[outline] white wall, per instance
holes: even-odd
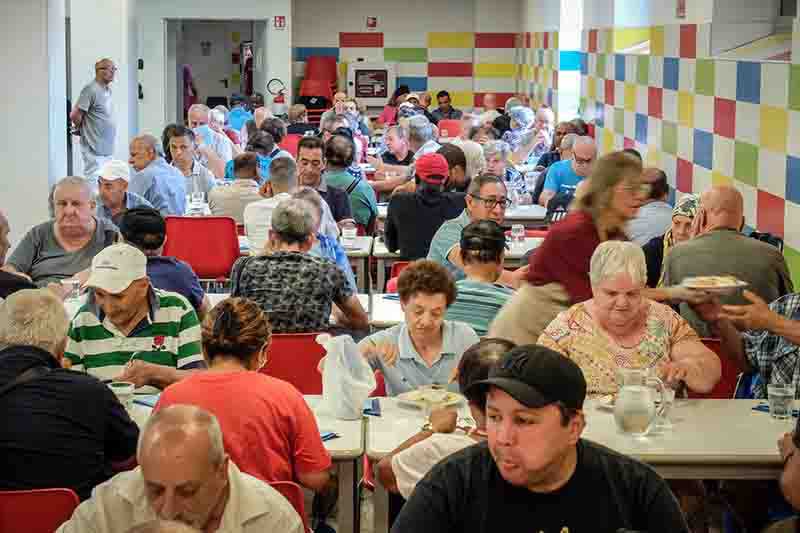
[[[256,20],[270,18],[268,36],[268,57],[267,74],[269,78],[276,77],[282,79],[289,87],[291,76],[292,15],[292,0],[273,0],[266,2],[259,0],[238,0],[234,2],[222,2],[212,0],[139,0],[137,12],[142,36],[139,49],[144,62],[144,69],[141,73],[144,97],[139,106],[139,121],[142,131],[159,135],[167,121],[167,95],[166,88],[165,19]],[[286,30],[272,30],[272,17],[277,15],[286,16]]]
[[[756,2],[749,0],[716,0],[713,13],[713,22],[711,38],[711,54],[718,54],[732,49],[773,33],[779,12],[780,0],[760,0]]]
[[[562,6],[562,0],[523,0],[521,4],[521,18],[523,26],[522,31],[529,32],[559,31]]]
[[[3,148],[3,174],[0,180],[0,205],[10,222],[12,247],[16,246],[21,238],[31,227],[48,219],[47,198],[50,185],[66,174],[66,79],[65,9],[64,0],[4,0],[0,5],[0,47],[5,50],[3,68],[7,78],[0,86],[0,110],[6,123],[14,127],[4,127],[0,133],[0,144]]]
[[[519,16],[521,9],[522,0],[474,0],[475,14],[475,26],[474,31],[479,32],[518,32],[522,31],[522,22]]]

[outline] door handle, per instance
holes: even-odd
[[[225,79],[220,79],[219,82],[223,84],[226,89],[228,88],[228,80],[227,78]]]

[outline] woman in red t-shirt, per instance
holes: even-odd
[[[216,416],[222,428],[225,450],[240,470],[267,482],[294,481],[311,490],[320,491],[328,482],[331,459],[322,442],[314,415],[299,392],[291,384],[257,372],[266,362],[271,330],[267,317],[255,302],[242,298],[230,298],[218,303],[202,323],[203,352],[209,367],[207,371],[198,372],[164,390],[155,410],[174,404],[189,404],[203,408]]]

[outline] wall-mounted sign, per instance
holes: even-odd
[[[376,16],[367,16],[366,19],[366,27],[368,31],[372,31],[377,30],[378,26],[378,17]]]
[[[686,0],[676,0],[676,18],[682,19],[686,19]]]
[[[284,16],[275,16],[274,19],[274,29],[279,30],[284,30],[286,27],[286,17]]]

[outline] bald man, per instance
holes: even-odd
[[[673,206],[668,203],[669,187],[666,174],[662,170],[652,167],[643,169],[642,180],[649,185],[649,194],[647,199],[640,208],[636,217],[628,222],[627,234],[631,241],[643,246],[654,238],[663,236],[671,226],[672,222]]]
[[[714,275],[732,275],[748,283],[750,291],[767,302],[771,302],[793,290],[792,281],[784,257],[776,247],[745,236],[741,233],[744,223],[742,194],[733,186],[717,186],[701,195],[701,206],[693,223],[697,237],[673,247],[666,259],[664,269],[664,286],[679,285],[687,278]],[[681,313],[702,337],[710,336],[709,327],[685,302],[681,307]],[[749,302],[741,294],[721,297],[722,304],[741,305]]]
[[[111,98],[112,94],[110,86],[114,80],[117,69],[113,61],[107,57],[98,61],[95,65],[95,78],[82,89],[78,100],[70,113],[70,119],[80,134],[80,143],[83,162],[83,175],[91,180],[95,180],[101,166],[111,158],[114,150],[116,131],[116,122]]]
[[[143,197],[164,216],[171,215],[183,215],[186,207],[186,192],[185,177],[177,168],[169,165],[163,157],[159,141],[151,135],[140,135],[131,140],[129,162],[134,172],[130,178],[128,190]]]
[[[25,289],[34,289],[37,287],[28,278],[17,273],[4,270],[2,268],[5,262],[6,253],[10,247],[9,235],[10,227],[7,219],[2,211],[0,211],[0,301],[17,291]]]
[[[149,418],[142,431],[137,452],[139,467],[132,471],[121,473],[96,488],[91,498],[78,507],[70,520],[58,528],[58,533],[101,531],[105,533],[124,533],[156,520],[171,520],[185,524],[207,533],[224,532],[260,533],[270,531],[292,533],[303,533],[303,524],[297,513],[283,496],[264,482],[240,471],[225,453],[220,425],[213,415],[194,406],[178,405],[162,409]]]

